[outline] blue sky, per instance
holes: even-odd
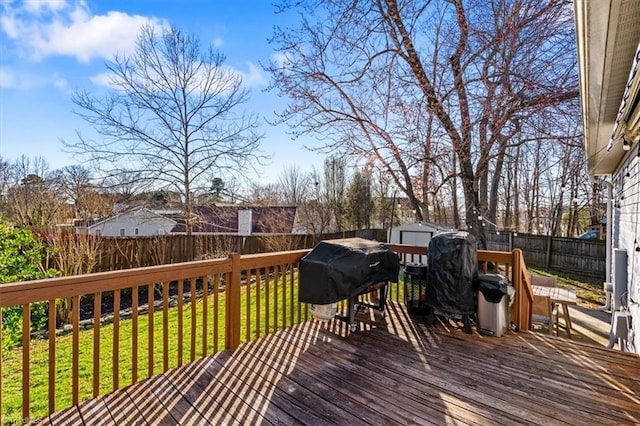
[[[0,157],[11,162],[22,154],[32,157],[41,155],[49,162],[51,169],[82,163],[82,158],[74,158],[64,152],[60,139],[75,141],[77,129],[84,135],[93,135],[91,128],[75,115],[71,97],[76,89],[102,90],[95,78],[105,71],[104,61],[112,58],[116,51],[125,52],[134,46],[137,30],[142,24],[173,25],[186,32],[197,36],[203,45],[211,43],[227,56],[226,63],[242,75],[252,94],[246,109],[265,118],[273,118],[273,112],[283,107],[284,101],[271,92],[265,92],[269,79],[260,64],[265,64],[275,53],[267,41],[275,24],[283,25],[287,16],[275,15],[271,0],[142,0],[132,1],[58,0],[36,0],[22,1],[0,0]],[[267,134],[262,146],[264,152],[274,155],[270,166],[262,169],[259,182],[275,182],[285,166],[297,165],[304,171],[311,171],[312,166],[321,167],[321,157],[304,149],[305,140],[291,141],[284,126],[273,127],[265,123],[262,130]]]

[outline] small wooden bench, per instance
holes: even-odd
[[[557,309],[555,313],[549,295],[536,294],[534,290],[532,311],[533,315],[533,322],[548,324],[549,335],[553,333],[553,327],[557,321]],[[530,276],[532,289],[536,287],[556,287],[556,279],[553,277],[549,277],[534,275]]]

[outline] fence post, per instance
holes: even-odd
[[[241,301],[241,266],[239,253],[231,253],[229,256],[232,261],[232,270],[230,276],[230,280],[226,284],[225,295],[226,307],[225,342],[225,348],[233,350],[239,346],[240,342],[240,327],[241,315],[240,311]]]
[[[546,264],[546,268],[549,269],[551,264],[551,252],[552,242],[552,238],[551,234],[549,234],[547,240],[546,256],[545,260]]]

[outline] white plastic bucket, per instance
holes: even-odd
[[[326,304],[322,305],[316,304],[311,304],[310,309],[313,317],[318,320],[325,322],[330,320],[334,318],[337,311],[337,302],[332,304]]]

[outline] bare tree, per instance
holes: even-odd
[[[103,179],[101,186],[104,190],[109,192],[115,195],[118,203],[128,204],[137,196],[144,192],[145,186],[145,182],[142,173],[134,171],[120,169],[117,173]]]
[[[93,183],[93,174],[91,170],[81,165],[71,165],[59,170],[54,171],[51,178],[52,182],[60,196],[65,197],[66,201],[74,207],[76,217],[83,220],[84,226],[88,226],[88,222],[91,218],[104,216],[110,212],[112,208],[109,201],[111,197],[106,196],[98,192],[98,188]]]
[[[282,189],[285,203],[296,206],[299,205],[305,201],[312,190],[311,175],[302,172],[296,164],[295,166],[285,167],[278,179],[278,181]]]
[[[0,157],[0,216],[4,214],[8,195],[8,191],[10,187],[11,175],[11,171],[10,162],[6,161]]]
[[[295,134],[314,133],[322,135],[324,144],[318,148],[329,152],[338,151],[355,156],[374,156],[409,199],[419,221],[425,203],[424,190],[429,188],[428,182],[416,180],[421,174],[427,179],[434,174],[429,172],[437,154],[436,142],[452,154],[451,174],[442,175],[452,184],[451,195],[454,202],[460,185],[465,204],[463,216],[469,228],[485,247],[485,236],[480,218],[492,210],[489,204],[497,202],[497,186],[491,186],[493,181],[500,178],[507,148],[515,143],[527,143],[526,132],[535,128],[536,116],[557,114],[568,103],[577,104],[578,91],[571,5],[562,0],[528,1],[477,0],[438,2],[417,2],[406,0],[388,0],[353,2],[310,0],[286,3],[283,8],[297,8],[300,23],[292,28],[277,28],[272,40],[282,54],[268,68],[272,75],[274,88],[290,97],[289,106],[279,117],[290,124]],[[562,128],[546,127],[547,136],[551,141],[566,131]]]
[[[283,201],[282,187],[276,183],[268,183],[263,185],[257,184],[253,184],[248,188],[249,194],[245,200],[255,205],[280,205]]]
[[[374,205],[371,190],[371,171],[366,170],[356,170],[353,175],[350,183],[347,189],[346,197],[345,216],[349,221],[352,229],[369,229],[371,226],[371,219]]]
[[[345,195],[347,182],[346,165],[346,161],[344,157],[332,156],[325,160],[324,165],[324,182],[325,198],[327,206],[332,213],[335,230],[339,232],[343,231],[343,221],[345,210],[346,199]]]
[[[16,160],[10,168],[11,182],[7,192],[7,202],[6,211],[8,218],[18,226],[28,227],[39,232],[48,232],[58,223],[62,223],[68,214],[66,210],[67,204],[64,196],[56,191],[56,187],[53,183],[49,169],[49,165],[43,157],[30,158],[23,155]]]
[[[313,187],[308,200],[300,206],[298,208],[299,215],[302,223],[313,233],[316,239],[321,235],[329,231],[333,217],[333,211],[328,207],[329,203],[322,174],[315,169],[311,172],[311,178]]]
[[[238,109],[247,101],[249,95],[240,75],[224,65],[224,56],[210,47],[202,50],[199,41],[175,28],[165,29],[158,35],[152,27],[143,27],[138,38],[135,52],[129,56],[117,56],[106,64],[111,90],[103,99],[85,91],[76,92],[72,101],[79,107],[78,114],[96,129],[102,140],[92,140],[78,134],[79,141],[75,143],[64,142],[70,152],[87,155],[99,165],[106,175],[113,176],[134,171],[150,185],[175,188],[183,198],[188,234],[192,229],[192,195],[197,188],[207,188],[209,182],[203,182],[211,169],[224,174],[241,173],[264,158],[258,149],[262,136],[258,131],[257,116],[246,114]]]

